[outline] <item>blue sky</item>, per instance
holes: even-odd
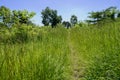
[[[42,14],[40,14],[42,10],[46,8],[48,5],[51,9],[55,9],[59,12],[57,13],[62,16],[63,20],[68,21],[69,21],[72,14],[76,15],[78,18],[78,20],[83,20],[87,19],[88,13],[88,12],[95,11],[99,11],[107,8],[111,6],[116,6],[119,10],[120,8],[120,0],[0,0],[0,6],[3,5],[11,9],[12,10],[22,10],[27,9],[29,11],[33,11],[37,14],[36,15],[32,20],[33,22],[37,24],[42,25],[41,20],[42,22],[41,15]]]

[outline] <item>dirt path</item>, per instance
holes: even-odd
[[[71,66],[70,64],[72,73],[71,76],[71,80],[81,80],[83,77],[83,69],[81,68],[80,59],[79,55],[77,54],[79,54],[72,43],[70,37],[70,31],[68,31],[68,43],[70,51],[70,56]]]

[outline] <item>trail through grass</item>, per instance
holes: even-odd
[[[78,54],[77,55],[79,59],[79,69],[84,71],[82,73],[83,77],[79,79],[74,79],[77,80],[119,80],[120,78],[120,72],[118,72],[120,69],[120,64],[119,66],[120,60],[120,28],[118,24],[108,24],[110,25],[105,25],[102,27],[87,27],[75,28],[71,29],[70,34],[71,34],[70,38],[71,40],[70,42],[72,43],[71,52],[74,53],[74,52]],[[75,61],[75,60],[76,59],[72,60]],[[74,57],[73,54],[72,56]],[[75,62],[74,63],[75,65]],[[80,73],[79,74],[80,76]]]
[[[68,36],[67,41],[68,39],[68,44],[70,51],[70,55],[69,59],[70,59],[71,73],[71,79],[69,80],[79,80],[83,77],[83,73],[84,69],[82,69],[82,67],[80,59],[79,53],[76,49],[74,45],[71,40],[71,37],[70,30],[68,30]]]
[[[35,28],[34,34],[32,31],[32,37],[28,36],[28,42],[20,43],[12,43],[14,44],[8,43],[4,43],[9,41],[12,42],[10,40],[14,39],[12,35],[10,37],[9,34],[11,34],[11,31],[7,33],[6,39],[2,40],[7,40],[6,42],[0,43],[0,80],[120,80],[120,50],[120,26],[119,28],[120,23],[118,24],[112,24],[106,25],[103,27],[91,27],[93,26],[87,27],[74,27],[68,30],[62,27],[53,28],[53,29],[48,27],[40,28]],[[20,36],[20,39],[21,39],[26,36]],[[35,34],[36,32],[37,30],[40,34]],[[4,34],[2,32],[2,35],[0,34],[3,38]],[[14,37],[17,39],[15,40],[19,40],[19,38]],[[29,40],[29,37],[34,39]],[[23,35],[25,34],[21,34],[19,35]]]

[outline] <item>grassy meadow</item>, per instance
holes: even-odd
[[[86,27],[77,27],[72,29],[71,32],[71,41],[75,48],[79,57],[79,66],[81,70],[81,68],[85,71],[82,73],[83,77],[82,78],[86,80],[119,80],[120,78],[120,59],[120,27],[119,28],[120,23],[110,23],[112,24],[107,24],[101,27],[100,26],[96,27],[92,26]]]
[[[117,23],[113,23],[105,24],[101,26],[97,26],[93,25],[81,27],[77,25],[69,29],[62,27],[62,25],[58,25],[56,28],[46,27],[35,27],[23,25],[20,27],[16,28],[16,26],[12,28],[1,28],[0,31],[0,80],[120,80],[120,28],[120,24],[118,21]]]
[[[29,42],[17,43],[1,43],[0,48],[0,80],[64,80],[65,78],[64,74],[66,74],[65,72],[68,62],[67,58],[69,51],[67,43],[67,38],[66,40],[67,34],[66,30],[61,28],[57,29],[53,29],[49,28],[45,29],[45,28],[39,33],[42,35],[40,40],[30,40]]]

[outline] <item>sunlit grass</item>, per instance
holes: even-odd
[[[72,63],[71,58],[72,56],[69,54],[77,54],[79,67],[78,69],[83,69],[82,73],[79,74],[82,76],[80,79],[89,80],[118,80],[120,79],[119,75],[120,75],[119,69],[120,71],[120,54],[119,56],[120,50],[120,26],[119,28],[120,23],[108,23],[110,24],[105,24],[102,26],[89,26],[81,27],[77,26],[73,27],[70,29],[66,29],[60,26],[59,24],[57,28],[46,27],[42,28],[35,27],[37,28],[28,27],[24,25],[20,28],[3,29],[0,33],[1,33],[0,38],[0,69],[0,80],[71,80],[71,75],[73,70],[71,70]],[[73,49],[74,53],[71,52],[71,49]],[[27,36],[22,36],[24,35],[23,32]],[[18,30],[19,32],[15,31]],[[17,37],[20,36],[22,37]]]
[[[32,41],[27,43],[23,43],[19,44],[20,43],[12,44],[1,44],[0,47],[0,80],[65,80],[66,76],[64,75],[66,74],[65,72],[68,61],[67,60],[68,57],[67,56],[69,52],[69,50],[67,44],[66,37],[67,35],[66,30],[61,28],[61,31],[60,31],[57,29],[47,29],[47,31],[45,30],[47,32],[42,32],[44,33],[41,41]]]
[[[84,67],[85,68],[84,75],[85,80],[118,80],[120,79],[119,74],[120,76],[120,72],[118,72],[120,68],[120,64],[119,66],[120,60],[120,54],[119,56],[120,50],[120,28],[119,23],[111,23],[113,24],[104,25],[101,27],[87,27],[75,28],[71,29],[71,40],[74,45],[76,48],[79,54],[80,61],[80,65],[81,63],[83,68]]]

